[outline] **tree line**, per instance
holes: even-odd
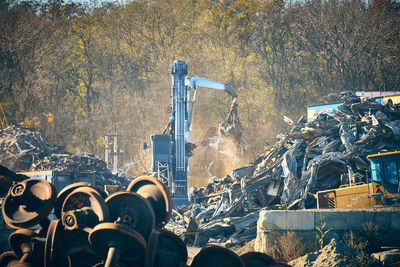
[[[248,159],[261,152],[266,141],[272,140],[276,133],[286,129],[282,119],[283,114],[297,120],[305,111],[305,105],[320,103],[326,94],[348,90],[353,91],[400,91],[400,3],[393,0],[310,0],[289,2],[280,0],[153,0],[140,0],[123,3],[113,2],[93,2],[87,3],[52,0],[47,2],[0,0],[0,100],[9,121],[41,130],[53,143],[66,146],[69,151],[83,150],[102,155],[104,147],[104,134],[116,131],[122,135],[120,146],[131,159],[138,160],[149,155],[141,149],[142,142],[149,140],[150,134],[161,133],[169,118],[170,92],[170,66],[174,59],[184,59],[189,66],[189,74],[224,82],[239,94],[239,112],[249,145]],[[217,126],[229,111],[230,99],[220,92],[202,90],[199,94],[194,123],[194,139],[202,138],[209,126]]]

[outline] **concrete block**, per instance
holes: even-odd
[[[315,220],[313,211],[301,210],[299,211],[288,211],[287,216],[287,227],[285,230],[301,231],[314,230],[314,224]]]
[[[392,212],[390,216],[391,226],[391,230],[398,231],[400,231],[400,211],[396,211]]]
[[[264,231],[273,231],[284,230],[288,229],[287,220],[287,211],[280,211],[262,210],[260,213],[258,224],[259,228],[260,229]]]
[[[261,210],[257,226],[257,237],[255,246],[257,251],[264,252],[273,245],[276,239],[287,231],[294,231],[297,235],[305,240],[312,240],[315,236],[316,231],[315,227],[322,227],[326,221],[323,231],[330,230],[327,236],[327,239],[334,237],[339,240],[347,231],[359,231],[363,230],[363,226],[370,222],[377,226],[380,238],[380,240],[375,240],[380,244],[388,246],[398,246],[400,241],[400,208],[377,208],[368,210],[316,210],[318,209],[310,210],[282,211]]]
[[[364,221],[368,218],[368,214],[365,213],[365,211],[359,211],[339,210],[316,210],[315,215],[315,226],[322,227],[325,222],[326,224],[325,229],[343,230],[347,231],[348,230],[359,230],[362,228],[360,223]]]
[[[254,246],[254,250],[257,252],[266,253],[268,250],[273,244],[271,244],[268,232],[257,232],[257,235]]]
[[[303,210],[299,211],[278,211],[264,210],[260,212],[259,220],[258,224],[259,228],[265,231],[276,231],[289,230],[293,231],[312,230],[314,229],[314,211]]]
[[[368,223],[372,223],[377,226],[379,231],[387,231],[391,230],[391,213],[393,212],[387,211],[367,210],[369,211],[366,211],[367,216],[362,224],[362,227]]]
[[[323,222],[326,222],[326,229],[345,230],[343,231],[354,230],[362,230],[363,226],[368,223],[372,223],[378,226],[378,230],[390,230],[391,225],[390,216],[391,212],[386,211],[366,210],[328,210],[324,211],[315,213],[315,224],[318,226],[323,224]]]
[[[314,216],[315,226],[321,228],[326,222],[326,226],[324,228],[325,230],[330,229],[336,228],[339,223],[339,225],[343,224],[343,219],[338,217],[336,214],[331,212],[331,210],[315,210]],[[340,227],[342,228],[346,228],[345,224]]]

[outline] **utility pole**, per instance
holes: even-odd
[[[118,166],[118,136],[116,131],[114,135],[113,154],[114,154],[113,167],[112,172],[115,173],[117,172]]]
[[[109,168],[109,159],[110,149],[109,144],[110,146],[109,141],[109,136],[107,135],[105,135],[104,143],[105,147],[105,151],[104,160],[105,160],[107,169]]]
[[[112,168],[112,172],[115,173],[118,171],[118,155],[122,155],[125,153],[122,151],[118,151],[118,136],[119,136],[117,131],[116,131],[112,134],[106,134],[104,138],[105,151],[104,158],[105,161],[108,169]]]

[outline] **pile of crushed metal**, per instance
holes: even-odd
[[[112,184],[127,185],[128,181],[124,176],[112,174],[107,167],[105,162],[95,155],[83,152],[79,152],[72,154],[62,151],[62,147],[52,146],[47,139],[38,132],[31,129],[22,128],[14,124],[0,132],[0,165],[4,166],[13,171],[19,172],[47,170],[67,172],[75,177],[79,174],[93,174],[95,177],[95,183],[100,186]]]
[[[66,153],[62,154],[54,154],[47,156],[41,160],[33,163],[29,171],[47,170],[51,170],[71,173],[73,177],[78,177],[83,174],[93,174],[95,177],[95,184],[100,186],[109,185],[118,185],[125,186],[129,183],[128,178],[122,175],[114,175],[107,167],[106,163],[97,156],[86,152],[78,152],[73,154]]]
[[[356,181],[365,181],[366,171],[370,168],[366,155],[387,151],[391,151],[400,148],[400,105],[393,105],[391,101],[384,105],[376,102],[372,99],[362,99],[349,92],[339,94],[344,103],[337,110],[319,114],[315,120],[307,122],[303,117],[297,121],[285,117],[285,121],[291,126],[291,130],[277,135],[277,144],[268,146],[263,154],[256,159],[252,165],[237,169],[219,179],[211,179],[206,187],[192,190],[191,195],[192,204],[178,210],[173,219],[174,225],[173,230],[193,237],[186,240],[200,246],[212,241],[224,242],[227,246],[251,240],[256,236],[256,223],[260,209],[266,207],[270,209],[292,209],[316,207],[315,193],[321,190],[335,188],[345,182],[348,172]]]
[[[33,163],[44,158],[46,156],[59,152],[60,148],[56,146],[51,146],[46,138],[38,132],[31,129],[22,128],[16,125],[12,125],[0,132],[0,164],[11,170],[17,171],[22,170],[26,171],[30,169]]]

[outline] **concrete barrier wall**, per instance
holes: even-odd
[[[327,233],[325,242],[329,242],[331,238],[341,239],[345,233],[350,231],[357,232],[361,232],[367,223],[371,223],[377,227],[377,231],[383,246],[389,246],[400,245],[400,208],[376,208],[378,209],[360,210],[335,210],[321,209],[288,211],[286,210],[261,210],[259,216],[257,227],[257,236],[255,248],[257,251],[266,252],[268,248],[272,247],[276,239],[281,235],[288,231],[292,231],[305,241],[312,240],[316,240],[317,227],[321,228],[326,223],[323,231],[331,230]]]

